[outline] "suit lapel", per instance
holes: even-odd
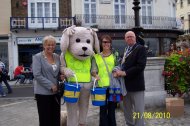
[[[137,48],[138,44],[135,44],[132,48],[130,52],[130,54],[129,52],[127,56],[126,53],[126,49],[122,60],[122,65],[124,63],[126,59],[130,56],[133,51]]]
[[[125,58],[129,57],[136,48],[137,46],[137,44],[135,44],[132,48],[128,55],[125,56]]]

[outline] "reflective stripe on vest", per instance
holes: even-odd
[[[72,70],[76,75],[78,82],[90,82],[91,80],[91,76],[90,72],[91,68],[91,58],[89,57],[88,59],[84,60],[79,60],[74,57],[74,55],[73,57],[71,53],[67,51],[65,54],[65,56],[66,66]],[[76,82],[74,77],[71,77],[67,79],[69,80],[67,81],[72,82]]]
[[[101,55],[99,54],[97,54],[94,56],[95,58],[98,69],[98,74],[100,78],[100,80],[98,82],[98,86],[102,87],[106,87],[110,86],[110,78],[107,71],[106,67]],[[111,56],[105,57],[104,58],[109,70],[109,73],[111,73],[115,65],[114,61],[114,57],[113,54],[109,55]]]

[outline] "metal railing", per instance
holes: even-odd
[[[89,15],[77,14],[76,17],[76,23],[81,24],[81,26],[88,27],[93,27],[95,26],[100,29],[130,29],[134,27],[135,26],[134,17],[133,15],[123,15],[119,16],[113,15]],[[140,16],[140,21],[141,27],[142,27],[146,29],[176,29],[177,27],[176,18],[172,17],[156,16]]]
[[[134,17],[133,15],[123,15],[119,16],[115,15],[92,15],[78,14],[74,16],[76,17],[11,17],[10,20],[10,30],[19,29],[64,29],[72,25],[76,25],[86,27],[94,27],[100,29],[130,29],[134,27],[135,26]],[[145,29],[178,29],[177,25],[176,18],[171,17],[155,16],[140,16],[140,25]]]
[[[64,29],[75,24],[76,20],[75,22],[75,17],[11,17],[10,20],[10,28],[11,30],[18,29]]]
[[[184,32],[184,34],[190,34],[190,29],[185,29]]]

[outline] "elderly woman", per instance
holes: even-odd
[[[39,125],[42,126],[60,126],[60,96],[58,93],[58,81],[60,69],[60,60],[59,55],[55,54],[54,52],[56,45],[56,41],[54,37],[50,35],[43,38],[43,51],[33,56],[33,64],[32,64],[34,79],[34,92],[37,103],[38,112],[39,116]]]

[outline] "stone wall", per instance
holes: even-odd
[[[164,69],[165,58],[161,57],[150,57],[147,59],[147,63],[144,74],[145,74],[145,88],[146,86],[145,95],[145,106],[148,107],[164,106],[165,104],[165,98],[167,93],[166,92],[164,88],[164,76],[162,76],[162,72]]]

